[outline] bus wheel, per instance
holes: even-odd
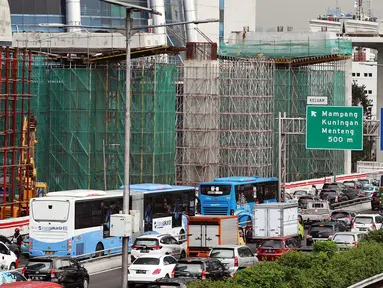
[[[95,257],[99,257],[104,256],[104,247],[102,243],[98,243],[96,247],[96,250]],[[97,252],[98,251],[99,251],[101,252]]]

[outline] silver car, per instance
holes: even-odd
[[[253,253],[250,248],[246,246],[236,245],[222,245],[212,249],[209,256],[212,258],[219,259],[227,268],[233,276],[237,271],[238,269],[242,269],[254,266],[258,261],[257,257]]]
[[[347,250],[353,247],[358,247],[358,243],[364,238],[367,233],[359,232],[338,232],[332,237],[332,241],[336,243],[337,248],[341,251],[343,250]]]

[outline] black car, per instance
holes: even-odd
[[[174,269],[174,279],[179,277],[184,278],[192,278],[206,280],[222,280],[226,278],[231,277],[231,273],[218,259],[208,258],[185,258],[179,260]]]
[[[336,233],[346,231],[346,226],[344,223],[340,222],[321,222],[311,225],[311,226],[306,236],[306,245],[308,246],[312,246],[314,242],[319,241],[326,241]]]
[[[4,243],[16,256],[16,257],[20,258],[19,257],[21,253],[20,252],[19,246],[18,248],[17,244],[10,242],[12,241],[8,238],[2,235],[0,235],[0,242]]]
[[[70,257],[48,256],[46,257],[37,257],[29,259],[28,264],[24,267],[22,272],[27,279],[34,280],[42,281],[57,282],[65,288],[76,288],[74,287],[87,288],[89,285],[89,275],[86,269],[76,260]]]
[[[325,189],[321,191],[320,195],[320,199],[322,200],[326,200],[331,204],[349,200],[348,199],[348,197],[342,191],[333,189]]]
[[[371,208],[372,210],[376,210],[380,209],[381,205],[381,201],[382,201],[380,194],[380,192],[374,192],[371,198]]]
[[[337,222],[341,222],[345,224],[346,225],[346,229],[349,230],[351,229],[351,224],[352,220],[356,215],[357,214],[353,211],[342,209],[337,209],[339,210],[334,210],[331,214],[329,220],[332,221]]]
[[[323,185],[322,190],[335,190],[340,194],[345,195],[347,199],[346,199],[342,197],[343,200],[338,201],[340,202],[350,200],[352,200],[356,198],[359,192],[360,191],[351,187],[344,185],[346,184],[335,182],[332,183],[327,183]]]

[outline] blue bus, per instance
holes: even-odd
[[[241,223],[243,227],[245,223],[252,219],[252,209],[254,204],[258,204],[278,201],[278,187],[279,183],[278,178],[246,177],[237,176],[237,177],[216,178],[213,182],[204,182],[200,183],[198,191],[199,200],[201,205],[201,215],[238,215],[240,224]]]
[[[75,256],[92,253],[103,255],[103,250],[118,248],[110,252],[121,252],[122,238],[110,236],[110,215],[119,213],[123,206],[123,189],[109,191],[89,190],[73,190],[48,193],[46,197],[34,198],[30,200],[30,214],[29,233],[30,237],[29,256],[55,255],[64,256]],[[143,225],[140,231],[129,239],[142,235],[145,231],[156,231],[160,233],[169,233],[175,236],[186,233],[187,215],[195,216],[195,188],[186,186],[175,186],[159,184],[137,184],[130,186],[131,195],[130,210],[140,210],[140,215]]]

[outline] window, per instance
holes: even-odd
[[[9,254],[9,250],[8,249],[4,244],[0,243],[0,254]]]
[[[356,73],[356,76],[359,77],[360,77],[360,73]]]
[[[164,263],[165,265],[176,264],[177,262],[177,261],[174,257],[168,256],[166,257],[164,257]]]
[[[189,216],[195,216],[195,204],[196,198],[194,189],[190,190],[148,194],[144,198],[144,211],[145,227],[145,231],[149,231],[152,230],[152,222],[153,218],[169,217],[170,215],[172,218],[172,223],[173,227],[181,226],[182,218],[182,214],[185,214]]]
[[[256,185],[250,184],[241,184],[243,185],[239,185],[235,186],[235,193],[236,197],[237,205],[243,205],[244,203],[248,203],[255,202],[255,196],[254,198],[255,191],[254,186]]]
[[[357,75],[354,73],[352,73],[352,76],[355,77]]]
[[[69,269],[71,266],[71,261],[70,263],[69,259],[65,259],[61,260],[61,266],[57,268],[60,269]]]
[[[202,185],[199,187],[201,195],[212,195],[216,196],[229,195],[231,190],[231,185]]]
[[[159,265],[160,263],[160,259],[158,258],[148,258],[140,257],[135,260],[133,264],[136,265]]]
[[[368,73],[364,73],[364,77],[367,77],[368,75]]]
[[[278,187],[278,182],[276,181],[270,181],[272,182],[258,183],[256,185],[256,195],[258,203],[264,203],[264,201],[268,200],[277,199]]]
[[[372,94],[372,90],[368,90],[368,94]]]
[[[369,77],[372,77],[372,73],[369,73]]]
[[[228,249],[220,248],[215,248],[217,249],[213,249],[210,255],[210,258],[234,258],[234,249],[232,249],[226,248]]]
[[[75,229],[80,229],[94,227],[103,225],[102,212],[103,210],[101,206],[102,200],[94,200],[90,201],[76,202],[75,205]]]

